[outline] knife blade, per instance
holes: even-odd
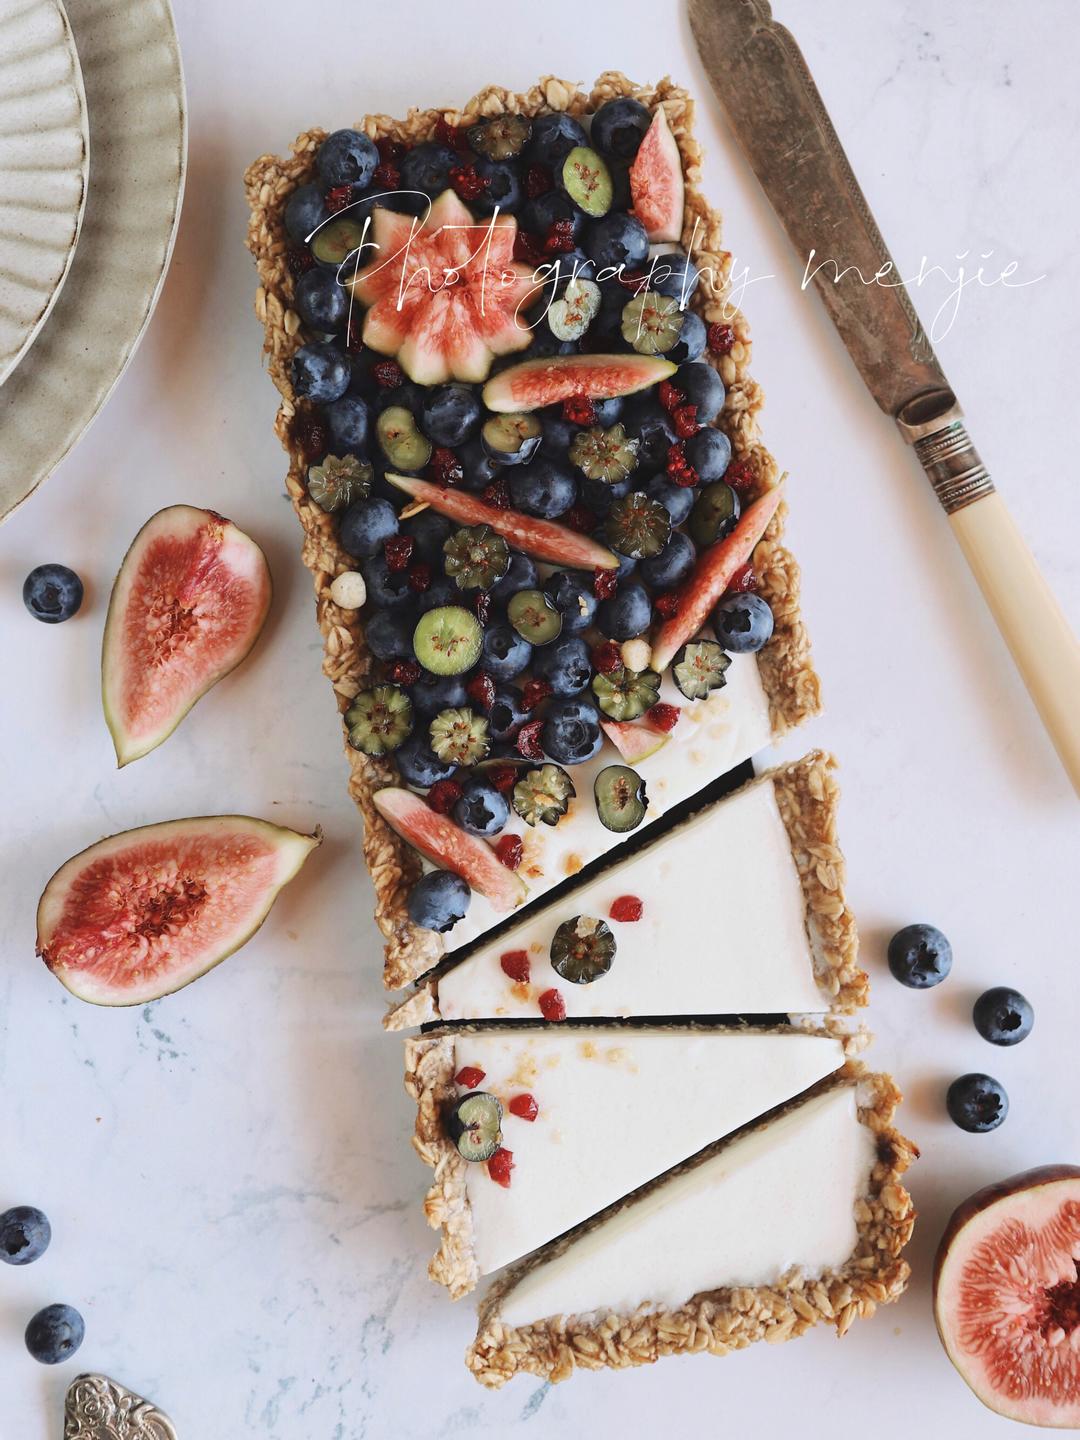
[[[689,21],[706,73],[740,146],[809,275],[866,386],[920,460],[1078,795],[1080,791],[1080,647],[971,442],[955,395],[941,367],[863,195],[800,50],[788,29],[773,20],[768,0],[689,0]]]

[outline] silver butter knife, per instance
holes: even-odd
[[[851,357],[878,406],[893,418],[922,464],[1073,785],[1080,795],[1080,646],[971,442],[955,395],[937,359],[872,216],[801,53],[789,31],[773,20],[767,0],[689,0],[690,24],[709,79],[739,143],[796,251],[804,261],[834,260],[839,268],[858,267],[850,283],[835,283],[836,269],[830,263],[817,269],[813,281]],[[858,277],[887,276],[887,283],[863,283]]]
[[[101,1374],[81,1374],[73,1381],[67,1393],[65,1408],[64,1440],[178,1440],[176,1430],[168,1417],[149,1401]]]

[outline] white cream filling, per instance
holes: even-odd
[[[559,989],[570,1017],[802,1013],[828,1010],[828,998],[816,985],[804,895],[772,783],[766,781],[722,801],[631,858],[525,920],[439,978],[438,1009],[443,1019],[539,1018],[538,996],[553,985]],[[608,922],[617,946],[610,971],[588,984],[569,983],[550,965],[550,943],[559,925],[577,916],[593,917]],[[515,983],[502,970],[499,957],[514,949],[528,952],[531,970],[529,983]],[[642,919],[624,923],[609,919],[613,901],[628,894],[644,904]]]
[[[727,684],[703,700],[687,701],[666,675],[661,688],[661,698],[680,707],[681,716],[666,745],[634,767],[646,782],[649,806],[642,828],[658,820],[664,813],[772,742],[768,705],[754,655],[734,655],[727,674]],[[568,768],[577,796],[556,826],[529,826],[513,813],[501,834],[520,834],[524,843],[524,856],[519,871],[532,900],[627,838],[606,828],[598,818],[593,793],[593,780],[603,767],[626,762],[606,737],[601,750],[591,761]],[[460,948],[505,918],[485,897],[474,890],[467,914],[444,935],[447,949]]]
[[[640,1305],[676,1310],[699,1292],[726,1287],[771,1285],[795,1266],[812,1276],[842,1266],[856,1246],[855,1202],[867,1189],[875,1153],[872,1133],[858,1122],[854,1087],[849,1084],[812,1099],[765,1128],[734,1141],[713,1158],[663,1184],[574,1241],[561,1255],[530,1270],[502,1301],[498,1318],[512,1328],[558,1315],[584,1315],[597,1311],[632,1314]]]
[[[497,1095],[504,1105],[503,1146],[514,1154],[510,1188],[495,1183],[483,1162],[467,1165],[466,1182],[476,1257],[481,1273],[488,1273],[527,1254],[718,1139],[805,1090],[844,1062],[840,1041],[816,1035],[598,1029],[570,1031],[556,1026],[543,1030],[489,1031],[457,1037],[454,1067],[476,1066],[486,1075],[478,1088]],[[534,1097],[539,1111],[536,1121],[521,1120],[508,1110],[510,1098],[526,1091]]]

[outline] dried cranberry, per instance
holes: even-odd
[[[728,324],[718,322],[710,325],[707,331],[707,344],[710,351],[717,356],[723,356],[730,353],[735,342],[735,333],[733,327]]]
[[[539,1112],[538,1105],[532,1094],[525,1092],[512,1097],[508,1104],[508,1109],[515,1117],[531,1122],[535,1121]]]
[[[513,248],[513,258],[530,265],[535,268],[546,261],[542,242],[535,236],[519,229],[514,237]]]
[[[587,534],[593,529],[596,523],[596,517],[588,508],[580,504],[575,504],[561,517],[563,526],[579,533]]]
[[[526,172],[524,184],[527,198],[534,199],[541,195],[550,191],[554,186],[553,174],[547,167],[540,164],[534,164],[529,166]]]
[[[415,544],[414,537],[398,535],[387,539],[384,543],[384,551],[387,568],[390,572],[395,573],[407,569]]]
[[[363,347],[363,313],[358,309],[351,309],[347,319],[346,334],[346,348],[349,352],[356,353],[360,352]]]
[[[511,764],[503,764],[501,765],[493,765],[487,772],[486,779],[501,793],[507,793],[512,790],[517,781],[519,773],[518,768]]]
[[[397,163],[405,153],[405,146],[387,135],[374,141],[382,163]]]
[[[735,572],[727,588],[728,593],[744,593],[757,590],[757,578],[752,563],[748,562]]]
[[[291,434],[294,443],[309,461],[325,455],[329,445],[329,433],[325,425],[313,412],[304,411],[299,413],[294,421]]]
[[[613,640],[608,640],[599,645],[592,654],[593,663],[598,672],[604,675],[611,675],[623,667],[620,644]]]
[[[697,419],[697,405],[689,404],[678,407],[672,413],[672,418],[677,436],[681,439],[689,438],[701,428]]]
[[[487,503],[497,509],[511,509],[511,498],[507,482],[504,478],[499,477],[481,492],[481,498]]]
[[[616,277],[618,283],[625,289],[636,295],[644,288],[647,288],[647,278],[644,273],[638,270],[623,272],[621,268]]]
[[[373,183],[379,190],[395,190],[400,187],[401,175],[399,168],[394,164],[387,162],[376,167],[373,173]]]
[[[443,117],[439,117],[435,124],[434,135],[435,140],[456,150],[461,150],[466,148],[460,128],[451,124]]]
[[[511,1182],[511,1173],[514,1168],[513,1153],[509,1150],[500,1146],[493,1154],[487,1162],[488,1173],[493,1181],[504,1188],[510,1188]]]
[[[394,359],[384,359],[375,363],[372,368],[372,375],[378,385],[383,388],[396,388],[404,382],[404,372]]]
[[[642,901],[638,897],[630,895],[624,895],[618,897],[613,901],[609,911],[609,917],[616,921],[626,923],[639,921],[642,917],[644,909]]]
[[[461,785],[453,779],[443,779],[435,782],[428,791],[426,798],[427,805],[437,813],[447,815],[462,796],[463,792]]]
[[[655,610],[665,619],[671,619],[679,610],[680,598],[678,592],[670,591],[658,595],[653,602]]]
[[[529,712],[552,694],[552,685],[545,680],[530,680],[525,683],[522,693],[522,707]]]
[[[609,598],[615,593],[618,582],[618,572],[615,568],[598,567],[594,570],[593,585],[594,595],[600,600]]]
[[[466,1089],[476,1089],[486,1077],[486,1073],[483,1069],[473,1066],[465,1066],[454,1077],[455,1083]]]
[[[595,425],[597,419],[595,407],[592,399],[586,395],[580,394],[568,397],[563,401],[562,410],[563,418],[570,423],[583,426]]]
[[[756,476],[751,462],[747,459],[741,459],[730,463],[723,477],[726,483],[742,498],[746,497],[756,486]]]
[[[663,701],[652,706],[646,711],[645,722],[648,728],[664,733],[669,732],[674,729],[678,722],[681,714],[680,708]]]
[[[445,487],[459,486],[464,478],[463,466],[454,451],[445,447],[434,447],[429,465],[429,472],[434,482]]]
[[[538,1003],[544,1018],[550,1021],[560,1021],[566,1019],[566,1010],[565,1001],[560,991],[556,988],[552,988],[543,992],[538,998]]]
[[[419,663],[414,660],[397,659],[390,662],[388,666],[388,677],[395,683],[406,687],[417,684],[423,671]]]
[[[492,603],[490,593],[483,591],[479,591],[474,595],[473,602],[474,613],[482,625],[487,625],[490,615]]]
[[[574,250],[576,246],[573,221],[569,219],[561,219],[553,222],[544,239],[544,251],[548,254],[567,253]]]
[[[484,192],[489,182],[479,174],[475,166],[468,165],[451,168],[449,177],[453,188],[460,198],[465,201],[475,200]]]
[[[539,720],[526,723],[520,730],[516,740],[516,748],[522,757],[528,759],[542,759],[543,751],[540,738],[544,722]]]
[[[430,587],[432,576],[431,566],[427,562],[419,561],[410,568],[408,579],[409,588],[416,593],[423,593]]]
[[[682,440],[677,440],[669,449],[666,464],[666,471],[669,478],[674,484],[686,488],[696,485],[699,479],[698,473],[686,458]]]
[[[663,408],[670,413],[686,403],[686,397],[683,391],[669,381],[665,380],[660,383],[658,391],[659,400]]]
[[[495,684],[493,679],[487,672],[480,670],[471,677],[466,684],[466,694],[479,706],[485,710],[490,709],[495,697]]]
[[[307,246],[291,246],[286,252],[286,265],[291,275],[296,278],[315,266],[314,258]]]
[[[500,958],[500,966],[505,974],[516,983],[529,983],[531,971],[528,953],[524,948],[503,953]]]
[[[333,214],[345,209],[352,203],[352,187],[347,184],[331,187],[325,194],[324,199],[327,209]]]
[[[513,834],[508,834],[501,837],[495,847],[496,858],[507,868],[512,871],[516,871],[522,862],[523,854],[523,843],[520,836]]]

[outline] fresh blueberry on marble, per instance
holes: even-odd
[[[986,1133],[1000,1126],[1006,1118],[1009,1107],[1008,1095],[1000,1081],[986,1074],[974,1072],[960,1076],[952,1082],[947,1091],[946,1103],[949,1116],[959,1128],[972,1133]]]
[[[83,1319],[79,1312],[69,1305],[57,1303],[48,1305],[33,1316],[26,1328],[25,1335],[26,1347],[33,1358],[46,1365],[59,1364],[71,1358],[79,1349],[84,1339],[85,1327]]]
[[[909,988],[922,989],[930,988],[942,982],[951,970],[953,957],[950,943],[940,930],[926,923],[915,923],[904,927],[893,935],[888,946],[888,965],[894,977]]]
[[[973,1007],[973,1020],[978,1033],[993,1045],[1006,1046],[1018,1044],[1030,1034],[1034,1023],[1034,1010],[1024,995],[1010,987],[999,986],[989,989],[978,998]]]
[[[51,1226],[45,1214],[39,1209],[29,1206],[16,1206],[0,1214],[0,1261],[13,1266],[23,1266],[34,1262],[44,1254],[51,1240]]]
[[[24,604],[34,618],[48,624],[62,623],[73,617],[80,609],[84,596],[84,588],[80,577],[68,567],[56,562],[35,567],[26,577],[22,590]]]

